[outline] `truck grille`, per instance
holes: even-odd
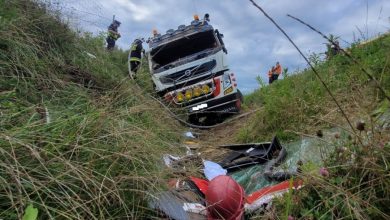
[[[188,68],[174,73],[166,76],[160,77],[160,81],[164,84],[166,84],[171,83],[169,84],[181,82],[197,76],[209,71],[211,71],[216,65],[216,60],[213,60],[202,64],[201,65]]]

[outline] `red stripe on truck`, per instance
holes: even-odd
[[[215,90],[213,92],[213,96],[215,97],[219,95],[220,93],[220,79],[218,78],[214,78]]]

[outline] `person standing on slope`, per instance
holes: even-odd
[[[282,68],[280,64],[278,63],[280,62],[276,62],[276,64],[275,68],[273,72],[273,81],[278,80],[279,74],[280,76],[282,72]]]
[[[272,70],[271,68],[268,72],[269,82],[269,84],[272,84],[273,80],[273,77]]]
[[[119,32],[118,31],[118,27],[119,27],[121,23],[119,21],[115,20],[114,20],[108,28],[108,35],[106,39],[107,45],[107,50],[114,50],[112,49],[116,46],[115,45],[116,40],[120,38],[121,36]]]
[[[135,78],[135,74],[136,74],[139,68],[141,61],[141,55],[142,53],[145,54],[145,50],[143,48],[142,44],[144,41],[144,39],[142,38],[139,38],[135,39],[131,46],[130,51],[130,55],[129,59],[130,65],[130,77]]]

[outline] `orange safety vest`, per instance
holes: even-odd
[[[280,65],[278,63],[275,68],[275,72],[279,75],[282,73],[282,69]]]

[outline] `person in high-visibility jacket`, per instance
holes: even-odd
[[[130,57],[129,61],[130,61],[131,72],[133,72],[133,74],[137,73],[138,70],[141,62],[141,55],[142,53],[145,54],[145,52],[143,48],[142,43],[145,40],[142,38],[138,38],[136,39],[135,39],[131,46],[130,51]]]
[[[280,64],[279,63],[278,61],[275,66],[275,68],[273,74],[273,81],[277,80],[279,76],[279,74],[280,76],[282,72],[282,68]]]
[[[112,50],[115,46],[115,44],[116,40],[120,38],[121,36],[119,32],[118,31],[118,27],[120,26],[121,22],[114,20],[110,25],[108,28],[108,35],[106,39],[107,45],[107,50]]]

